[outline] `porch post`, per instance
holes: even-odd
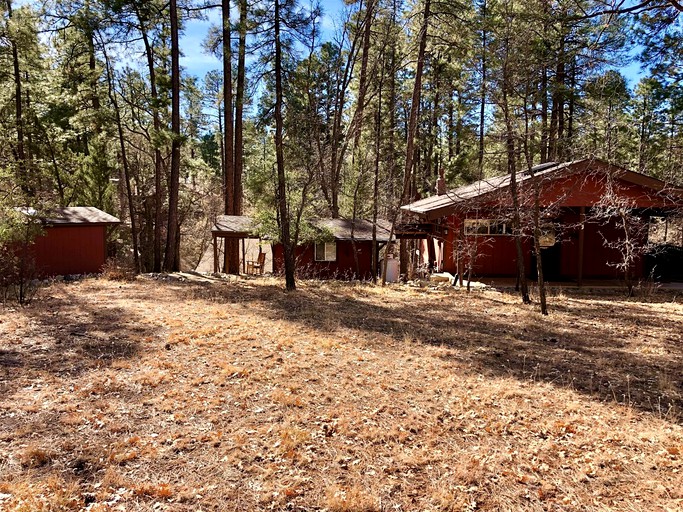
[[[584,253],[585,231],[585,206],[580,206],[580,219],[579,234],[578,243],[577,282],[579,287],[581,287],[583,283],[583,271]]]
[[[242,261],[243,273],[246,274],[246,262],[245,260],[246,258],[245,239],[246,238],[242,238]]]
[[[465,239],[464,218],[461,218],[460,220],[457,257],[458,257],[457,267],[459,284],[461,288],[464,286],[463,279],[463,271],[464,273],[463,264],[463,249],[466,243]],[[470,277],[468,275],[468,280]]]
[[[435,238],[431,235],[428,235],[426,240],[427,244],[428,264],[429,270],[431,271],[435,270],[436,258],[435,248],[434,243]]]
[[[217,240],[217,236],[214,232],[213,237],[213,268],[214,273],[218,273],[218,255]]]

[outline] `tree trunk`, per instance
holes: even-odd
[[[221,163],[221,177],[225,178],[225,157],[223,129],[223,112],[219,103],[218,108],[218,121],[219,147]],[[224,182],[221,186],[224,187]]]
[[[235,141],[234,152],[235,156],[234,173],[234,211],[235,215],[242,215],[243,211],[243,187],[242,183],[243,165],[243,120],[244,98],[246,66],[247,8],[247,0],[239,0],[240,19],[239,22],[239,37],[238,60],[235,105]]]
[[[282,50],[280,36],[280,0],[274,0],[274,26],[275,48],[274,66],[275,80],[275,103],[274,114],[276,127],[274,138],[276,153],[276,163],[278,183],[278,206],[280,221],[281,241],[284,251],[284,258],[286,290],[291,291],[296,290],[294,251],[291,241],[289,212],[287,202],[283,144],[283,117]]]
[[[426,170],[426,178],[430,187],[433,187],[435,182],[432,178],[437,177],[439,172],[438,151],[440,107],[440,64],[438,56],[433,59],[433,77],[432,81],[433,101],[429,130],[429,141],[427,145],[428,149],[428,158],[425,166]]]
[[[396,38],[392,37],[391,47],[389,53],[389,68],[390,72],[388,78],[388,101],[387,108],[389,115],[389,120],[387,148],[387,157],[388,177],[389,191],[388,189],[389,204],[393,204],[397,195],[394,187],[396,182],[398,167],[396,159],[396,133],[397,129],[396,116],[397,109],[396,100],[396,89],[397,57]],[[392,14],[392,27],[396,24],[396,18],[397,2],[394,0]]]
[[[361,69],[360,68],[358,93],[356,107],[356,111],[354,117],[355,126],[354,127],[354,151],[359,145],[360,137],[362,130],[366,91],[367,91],[367,72],[369,56],[371,36],[372,23],[374,12],[375,0],[369,0],[367,5],[364,26],[362,50]]]
[[[485,145],[484,143],[485,131],[485,117],[487,90],[487,54],[487,32],[486,28],[487,18],[487,0],[483,0],[481,7],[482,32],[481,39],[482,47],[481,52],[481,76],[480,99],[479,124],[479,141],[478,164],[478,178],[483,180],[483,165]]]
[[[164,169],[161,150],[157,142],[153,140],[154,150],[154,166],[155,170],[154,177],[155,188],[154,197],[154,224],[153,247],[153,262],[152,271],[157,272],[161,271],[162,259],[162,236],[163,214],[163,179]],[[138,18],[140,31],[144,45],[149,75],[152,112],[154,132],[158,135],[161,131],[161,121],[159,111],[159,103],[157,87],[156,71],[154,63],[154,56],[153,49],[150,43],[144,21],[138,8],[136,3],[134,3],[136,14]]]
[[[164,264],[163,269],[167,272],[178,271],[180,262],[177,253],[179,238],[178,210],[179,204],[180,152],[180,79],[179,56],[179,42],[177,8],[177,0],[170,0],[171,51],[171,130],[172,134],[171,169],[169,183],[169,209]]]
[[[541,312],[544,315],[548,315],[545,280],[544,279],[542,260],[542,251],[540,245],[541,230],[540,221],[540,192],[538,183],[534,182],[534,208],[533,212],[534,232],[533,242],[534,240],[534,249],[536,258],[537,278],[539,289],[539,293]]]
[[[518,191],[516,177],[516,166],[514,150],[514,138],[511,131],[512,128],[508,113],[506,113],[506,129],[507,133],[506,138],[508,169],[510,176],[510,192],[512,197],[513,209],[513,227],[515,239],[515,244],[517,260],[517,270],[521,295],[523,303],[527,304],[531,304],[526,276],[524,253],[522,243],[523,230],[520,211]]]
[[[560,161],[565,161],[567,150],[566,146],[565,119],[566,83],[566,70],[564,46],[564,40],[558,56],[558,65],[556,73],[557,117],[557,121],[556,158]]]
[[[565,93],[564,89],[565,85],[565,68],[564,39],[561,39],[559,48],[557,54],[557,59],[555,76],[553,88],[551,116],[548,149],[548,157],[550,161],[557,161],[562,159],[565,153],[563,137],[564,137],[564,109]]]
[[[541,81],[541,130],[540,153],[540,163],[545,163],[549,161],[549,150],[548,146],[549,142],[548,115],[548,77],[547,66],[543,66]]]
[[[141,271],[138,245],[138,240],[137,221],[130,178],[130,173],[122,121],[118,102],[114,85],[114,76],[111,68],[110,61],[105,48],[104,51],[104,56],[108,82],[108,93],[111,104],[114,109],[119,144],[121,155],[121,160],[126,190],[126,197],[128,204],[129,215],[131,224],[131,234],[133,253],[135,272],[138,273]]]
[[[450,163],[454,159],[455,153],[455,128],[454,105],[454,100],[453,96],[455,91],[451,91],[448,102],[448,131],[447,135],[448,151],[448,158]]]
[[[647,96],[644,95],[642,102],[642,112],[638,136],[639,140],[638,153],[638,171],[642,174],[645,170],[645,151],[647,138],[646,133],[647,135],[646,123],[647,115],[646,113],[648,108],[647,100]]]
[[[89,58],[90,84],[91,105],[95,113],[94,132],[98,136],[102,130],[99,111],[100,111],[100,99],[98,93],[98,82],[96,74],[97,65],[96,60],[94,40],[94,34],[90,24],[87,28],[87,41]],[[89,18],[87,23],[90,23]]]
[[[524,110],[525,130],[523,144],[523,151],[525,156],[527,171],[533,182],[534,201],[533,214],[533,235],[534,251],[536,259],[537,279],[541,309],[543,315],[548,315],[546,292],[542,261],[542,252],[540,244],[540,238],[542,234],[540,216],[540,185],[534,177],[533,164],[533,160],[530,149],[530,143],[531,139],[530,130],[529,98],[530,94],[530,84],[526,83],[527,87],[525,94]]]
[[[576,106],[576,57],[573,57],[571,62],[569,82],[568,100],[567,127],[565,141],[563,145],[563,153],[562,157],[566,160],[569,156],[569,150],[573,149],[574,141],[574,118]]]
[[[378,92],[377,107],[375,119],[375,151],[374,170],[373,193],[373,202],[372,206],[373,210],[372,241],[372,258],[371,263],[372,279],[373,283],[377,283],[378,267],[377,230],[379,192],[379,181],[381,153],[382,125],[381,119],[382,109],[382,99],[384,76],[385,69],[384,67],[385,63],[382,62],[381,70],[378,85]],[[388,241],[386,248],[388,250],[390,241]]]
[[[332,130],[330,144],[331,149],[329,178],[321,189],[328,191],[325,195],[331,215],[335,219],[339,216],[339,196],[341,184],[341,172],[344,161],[344,155],[348,145],[348,137],[343,137],[342,127],[345,117],[345,102],[347,90],[352,76],[356,61],[356,39],[355,37],[347,54],[346,64],[335,86],[336,92],[334,96],[334,115],[332,123]],[[357,17],[353,33],[360,34],[361,18]],[[325,181],[325,174],[322,170],[321,176]]]
[[[407,204],[410,200],[414,193],[414,174],[413,170],[415,158],[415,141],[417,133],[418,117],[420,107],[422,87],[422,80],[428,31],[428,25],[430,14],[430,0],[425,0],[423,20],[421,28],[415,79],[408,122],[408,127],[406,145],[406,158],[404,172],[403,188],[401,198],[401,204]],[[401,238],[400,243],[400,269],[402,274],[406,274],[408,269],[408,250],[405,240]],[[400,209],[398,213],[394,218],[394,225],[400,216]]]
[[[412,96],[411,107],[409,116],[406,146],[406,159],[404,171],[404,183],[402,195],[402,203],[405,204],[409,202],[410,198],[410,185],[413,171],[413,167],[415,147],[415,141],[417,132],[418,116],[420,107],[422,87],[422,76],[423,72],[428,32],[428,25],[430,14],[430,0],[425,0],[423,20],[421,29],[415,80]]]
[[[17,135],[17,143],[15,157],[17,164],[17,178],[23,192],[32,196],[34,192],[30,183],[26,161],[24,134],[23,107],[22,102],[22,87],[18,49],[14,34],[9,37],[12,55],[13,71],[15,94],[15,124]],[[11,0],[7,0],[6,5],[9,19],[12,20],[12,4]]]
[[[222,61],[224,78],[223,82],[224,102],[224,148],[225,152],[224,199],[224,214],[237,215],[236,183],[234,141],[235,143],[234,130],[232,82],[232,60],[230,14],[230,0],[222,0]],[[227,238],[224,243],[224,271],[230,274],[239,274],[239,243],[237,239]]]
[[[541,6],[543,13],[543,41],[544,47],[541,77],[540,91],[541,101],[540,110],[541,108],[541,127],[540,150],[540,163],[545,163],[549,161],[549,147],[548,106],[548,60],[550,52],[548,39],[549,37],[548,28],[549,3],[545,1],[541,1]]]
[[[501,107],[504,115],[507,159],[507,166],[510,177],[510,192],[512,201],[513,213],[513,225],[515,240],[515,244],[517,259],[517,270],[522,300],[526,305],[531,302],[529,297],[528,286],[526,278],[524,253],[522,243],[523,228],[521,224],[521,219],[517,181],[516,156],[514,130],[513,123],[510,112],[509,99],[509,91],[511,88],[509,72],[509,60],[508,49],[506,49],[505,61],[503,65],[503,82],[501,87],[502,101]]]

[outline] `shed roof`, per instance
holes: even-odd
[[[353,230],[353,239],[357,241],[372,241],[372,222],[365,219],[356,219],[354,223],[349,219],[331,219],[314,219],[311,223],[316,229],[329,231],[336,240],[351,240]],[[212,233],[223,237],[244,238],[257,237],[258,223],[250,216],[241,216],[219,215],[212,229]],[[385,220],[378,219],[377,224],[376,240],[380,242],[388,242],[392,224]]]
[[[119,224],[121,221],[117,218],[95,207],[58,207],[47,210],[44,215],[31,208],[23,208],[19,210],[25,214],[31,216],[38,216],[43,223],[51,225],[58,225],[62,226],[71,225],[102,225]]]
[[[372,241],[372,221],[364,219],[354,219],[356,220],[336,218],[338,219],[318,219],[312,222],[317,228],[329,230],[336,240],[351,240],[352,238],[357,241]],[[388,242],[391,231],[391,225],[388,221],[381,219],[377,220],[376,240],[380,242]],[[351,236],[353,230],[353,237]]]
[[[486,199],[495,193],[507,189],[510,185],[510,174],[488,178],[449,191],[444,194],[430,197],[402,206],[402,210],[430,218],[434,218],[450,214],[459,207],[468,205],[469,203]],[[663,190],[667,187],[666,183],[658,179],[617,166],[598,159],[583,159],[562,163],[549,162],[532,167],[532,172],[521,172],[516,175],[519,186],[532,179],[546,179],[559,177],[590,169],[616,173],[620,179],[649,188],[658,192]],[[683,197],[683,192],[679,189],[670,189],[674,194]]]
[[[255,233],[257,226],[253,218],[248,216],[224,215],[218,215],[216,221],[212,229],[212,233],[221,235],[225,237],[244,238],[259,237]]]

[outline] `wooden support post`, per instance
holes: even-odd
[[[440,240],[439,243],[439,255],[437,261],[437,265],[439,273],[444,271],[444,255],[446,244],[445,240]]]
[[[218,273],[218,252],[217,241],[217,237],[214,233],[213,238],[213,265],[214,273]]]
[[[242,270],[246,275],[246,253],[245,242],[245,238],[242,238]]]
[[[464,222],[461,218],[460,222],[458,239],[457,246],[457,268],[459,285],[462,289],[464,283],[463,282],[463,273],[464,271],[462,263],[463,255],[463,249],[465,245],[465,237]]]
[[[580,221],[578,241],[577,283],[580,288],[583,283],[583,272],[584,254],[585,232],[585,223],[586,217],[585,210],[586,212],[585,206],[580,206]]]
[[[435,271],[436,257],[434,242],[434,238],[432,235],[428,235],[427,240],[426,238],[427,245],[428,263],[428,267],[430,271]]]

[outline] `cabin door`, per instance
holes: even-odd
[[[545,247],[541,249],[541,253],[544,278],[545,281],[557,281],[561,279],[561,243],[557,242],[555,244],[549,247]],[[533,279],[537,279],[537,270],[535,253],[532,252],[531,265],[531,276]]]

